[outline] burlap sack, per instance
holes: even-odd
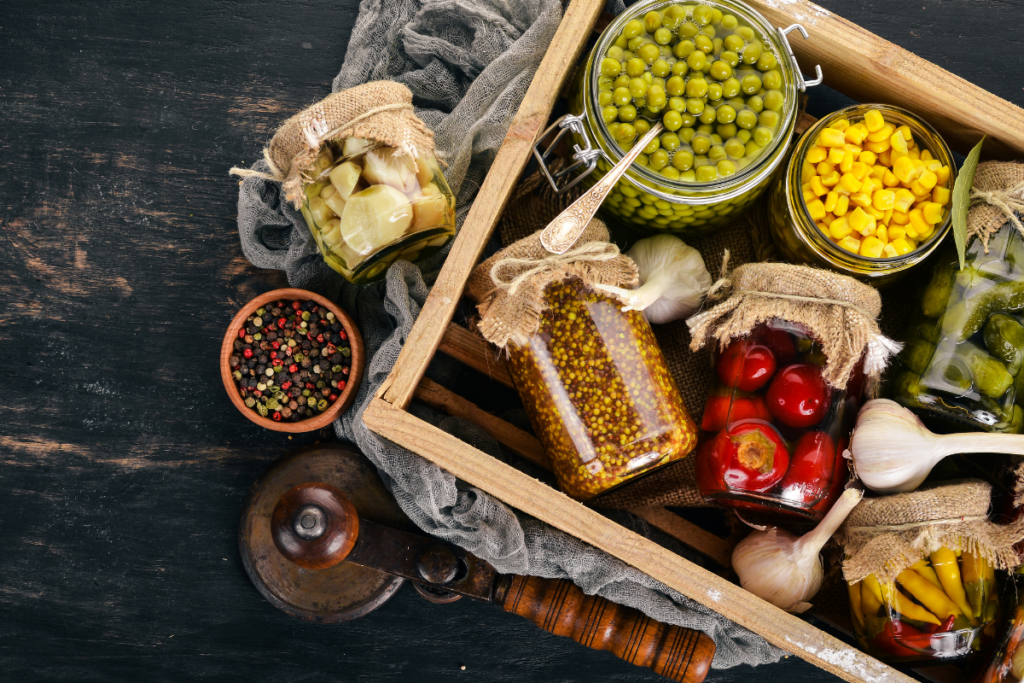
[[[878,326],[877,319],[881,312],[881,298],[876,289],[846,276],[822,269],[778,263],[755,263],[738,267],[731,275],[725,274],[712,286],[709,299],[729,292],[729,298],[709,310],[691,317],[687,322],[692,336],[690,349],[697,352],[711,338],[723,349],[731,340],[748,335],[758,324],[777,319],[803,324],[819,339],[826,359],[821,375],[834,388],[843,389],[855,366],[863,356],[865,373],[876,378],[886,367],[889,358],[900,350],[901,345],[884,336]]]
[[[1012,546],[1024,537],[1024,518],[1005,526],[994,524],[988,520],[992,486],[980,480],[963,480],[959,482],[924,487],[909,493],[863,499],[850,515],[835,538],[844,546],[846,557],[843,563],[844,579],[853,582],[861,580],[870,574],[875,574],[880,581],[891,582],[903,570],[942,546],[970,552],[983,558],[996,569],[1012,569],[1020,564],[1020,559]]]
[[[609,241],[608,230],[602,221],[593,218],[573,248],[561,255],[550,254],[541,244],[539,232],[532,234],[503,249],[474,269],[467,283],[466,294],[477,302],[480,315],[479,330],[486,339],[503,349],[510,341],[518,346],[525,345],[529,337],[538,329],[542,315],[547,305],[543,292],[551,282],[559,282],[570,277],[578,277],[587,285],[601,284],[627,288],[635,288],[639,280],[636,264]]]
[[[313,180],[304,176],[314,163],[324,141],[354,137],[376,141],[395,148],[415,158],[424,153],[434,154],[433,134],[413,111],[412,94],[407,86],[391,81],[374,81],[332,94],[288,119],[277,131],[264,152],[264,157],[271,170],[270,175],[248,169],[232,168],[230,173],[241,176],[257,176],[281,182],[286,197],[297,210],[303,201],[302,185]]]
[[[980,237],[988,253],[988,239],[1009,220],[1024,237],[1024,226],[1014,212],[1024,213],[1024,164],[1009,162],[990,161],[982,163],[977,168],[972,187],[971,198],[972,205],[967,217],[968,238]]]

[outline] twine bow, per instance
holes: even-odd
[[[1024,193],[1024,181],[1011,188],[1004,190],[994,190],[982,191],[972,188],[971,195],[972,205],[975,200],[989,204],[1001,210],[1014,225],[1019,232],[1024,236],[1024,226],[1018,218],[1016,212],[1024,213],[1024,199],[1017,195]]]
[[[515,295],[519,287],[534,276],[547,271],[553,271],[574,262],[604,262],[617,258],[620,254],[619,248],[610,242],[592,241],[584,244],[560,255],[552,254],[539,259],[529,258],[504,258],[494,263],[490,270],[490,276],[496,289],[507,290],[510,295]],[[510,280],[502,276],[502,270],[512,270]]]

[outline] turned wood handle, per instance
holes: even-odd
[[[587,596],[571,581],[519,576],[503,577],[494,598],[506,611],[525,617],[540,627],[556,635],[570,637],[577,642],[596,650],[605,650],[630,663],[648,668],[670,679],[684,683],[701,683],[707,674],[716,649],[714,642],[702,632],[661,623],[648,617],[637,610],[614,603],[599,596]]]

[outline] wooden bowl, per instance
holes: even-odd
[[[233,318],[225,334],[220,355],[221,376],[227,393],[240,412],[253,422],[268,429],[281,432],[296,433],[315,431],[332,423],[351,405],[360,386],[365,359],[362,336],[348,315],[325,297],[310,291],[292,288],[284,288],[265,293],[248,302]],[[238,338],[237,331],[251,314],[261,307],[279,300],[284,301],[311,300],[333,312],[347,334],[351,350],[351,359],[349,378],[344,389],[328,410],[315,417],[294,422],[278,422],[247,407],[240,395],[228,361],[234,352],[233,341]]]

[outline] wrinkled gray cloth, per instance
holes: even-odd
[[[242,182],[237,210],[243,253],[256,267],[285,270],[291,286],[315,290],[333,299],[354,317],[364,337],[369,366],[353,406],[335,425],[338,437],[353,442],[376,466],[401,507],[421,529],[460,546],[492,563],[501,572],[571,579],[584,590],[639,609],[657,620],[704,631],[717,642],[714,668],[775,662],[783,653],[756,636],[622,562],[535,519],[514,512],[484,492],[465,484],[421,457],[373,434],[362,423],[362,412],[392,368],[427,295],[428,286],[448,251],[416,266],[401,260],[391,266],[383,282],[353,287],[323,263],[300,214],[283,201],[276,183],[249,177]],[[344,64],[333,85],[335,91],[375,79],[393,79],[408,85],[414,94],[418,114],[435,131],[438,154],[446,163],[445,176],[458,198],[460,225],[561,19],[562,6],[555,0],[363,0]],[[508,457],[492,438],[474,425],[414,403],[411,412],[487,453],[526,469],[530,466]],[[701,557],[653,531],[642,521],[625,513],[615,513],[614,520],[700,563]],[[456,362],[439,353],[428,370],[428,376],[449,386],[460,370]],[[621,11],[621,0],[616,0],[608,8]]]

